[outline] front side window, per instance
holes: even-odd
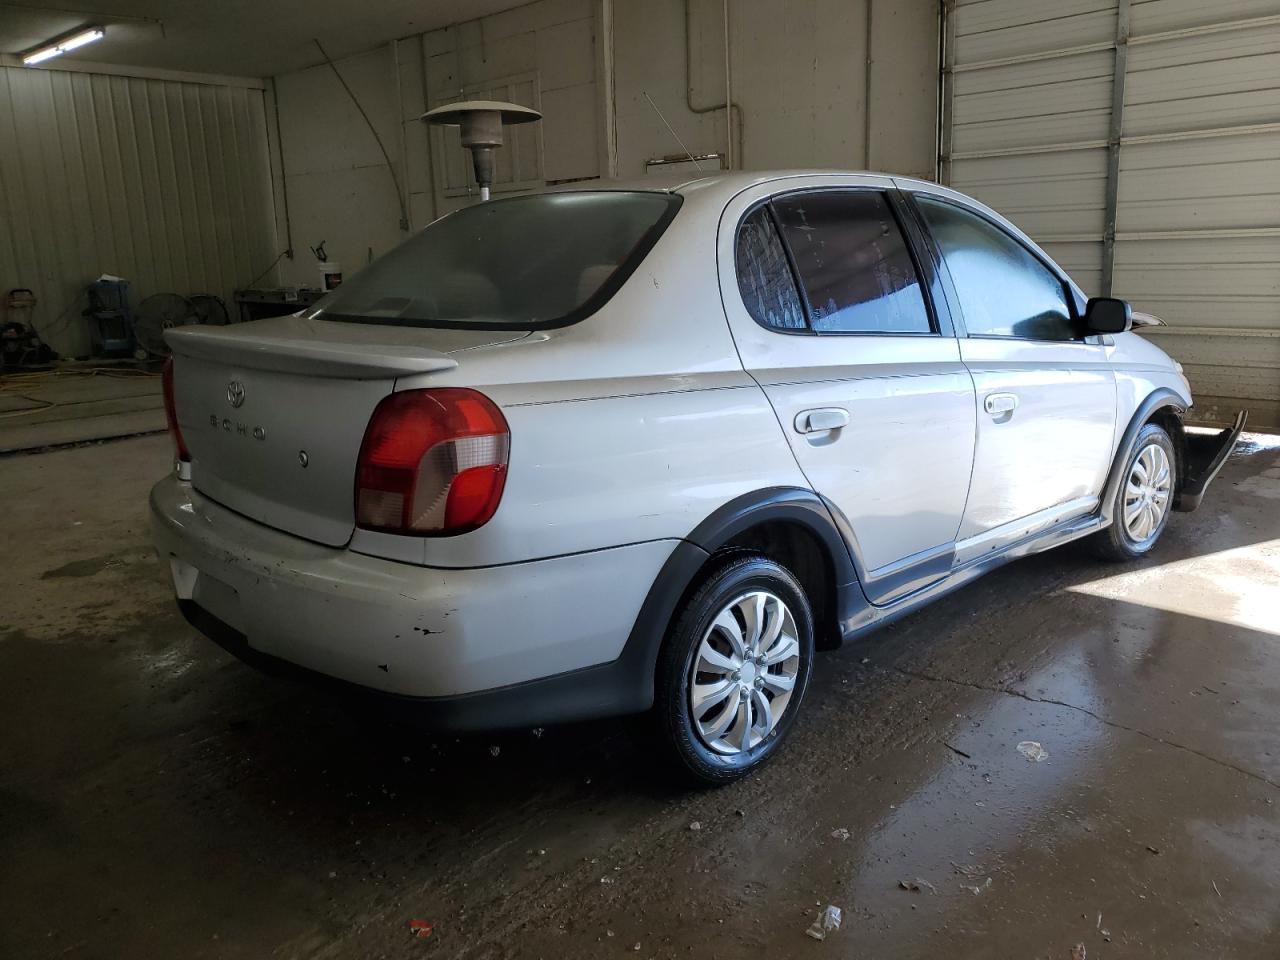
[[[994,336],[1056,341],[1074,340],[1078,334],[1062,280],[1013,236],[983,218],[956,205],[919,194],[915,198],[941,254],[956,291],[965,325],[970,336]]]
[[[537,329],[572,323],[601,306],[645,256],[681,205],[679,196],[659,192],[583,191],[537,194],[479,203],[436,221],[364,269],[316,304],[318,318],[360,323],[430,327]]]
[[[782,243],[767,207],[762,205],[744,219],[737,235],[735,259],[740,292],[747,310],[756,321],[767,327],[785,330],[805,330],[807,325],[804,311]]]
[[[865,333],[882,334],[927,333],[932,329],[917,270],[900,227],[884,195],[874,191],[832,190],[785,195],[774,200],[774,208],[808,300],[812,330],[822,333]]]

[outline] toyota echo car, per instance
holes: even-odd
[[[1244,425],[1244,412],[1220,435],[1183,431],[1192,395],[1179,365],[1137,333],[1126,302],[1086,296],[1032,240],[996,212],[948,188],[884,174],[724,173],[676,184],[593,182],[477,204],[437,220],[308,309],[285,318],[171,332],[164,390],[177,467],[151,491],[152,528],[183,612],[201,631],[252,663],[321,675],[401,701],[427,722],[449,729],[508,729],[650,710],[668,751],[694,776],[711,784],[739,778],[772,755],[800,717],[817,650],[836,646],[930,601],[1004,562],[1087,536],[1105,559],[1136,559],[1154,549],[1174,510],[1194,510]]]

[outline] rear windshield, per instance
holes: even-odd
[[[594,312],[608,300],[654,244],[679,207],[679,196],[655,192],[583,191],[532,195],[479,203],[442,218],[362,270],[316,304],[316,317],[338,321],[431,327],[534,329],[568,325]]]

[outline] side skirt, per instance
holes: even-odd
[[[1105,522],[1095,513],[1060,524],[1019,541],[1000,551],[971,560],[958,566],[944,579],[881,607],[865,606],[842,619],[845,640],[850,640],[894,621],[971,582],[981,576],[1012,560],[1048,550],[1089,535],[1103,528]]]

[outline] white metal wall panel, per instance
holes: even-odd
[[[1280,1],[1223,3],[1198,8],[1173,0],[1154,0],[1135,9],[1135,32],[1130,44],[1117,203],[1116,291],[1166,319],[1170,326],[1157,334],[1160,344],[1182,362],[1198,396],[1197,406],[1221,419],[1235,407],[1251,406],[1255,423],[1280,428]]]
[[[0,292],[15,287],[32,287],[39,302],[33,319],[42,336],[61,354],[83,355],[89,347],[82,288],[104,272],[130,279],[133,305],[154,292],[211,293],[230,301],[232,290],[253,280],[276,256],[263,94],[260,90],[69,72],[0,67]]]
[[[1106,150],[1091,149],[1029,154],[957,159],[952,163],[951,181],[957,188],[978,197],[1007,216],[1032,235],[1089,234],[1100,239],[1103,226],[1104,194],[1106,178]]]
[[[1117,245],[1116,288],[1175,327],[1235,329],[1280,330],[1276,309],[1280,299],[1280,236],[1245,237],[1188,237],[1172,239],[1133,240]]]
[[[1280,22],[1268,25],[1146,42],[1136,35],[1130,42],[1124,114],[1124,135],[1131,136],[1270,122],[1280,118]],[[1220,16],[1231,14],[1231,3],[1218,4]]]
[[[1131,24],[1133,33],[1137,38],[1173,31],[1219,24],[1228,18],[1241,19],[1260,17],[1277,14],[1276,0],[1230,0],[1226,2],[1207,2],[1203,0],[1131,0]]]
[[[1108,139],[1114,66],[1115,0],[1070,0],[1054,4],[1021,0],[959,0],[949,12],[948,48],[947,149],[943,174],[948,183],[995,207],[1034,237],[1086,290],[1097,291],[1101,282]]]
[[[957,153],[1013,147],[1025,147],[1082,140],[1105,140],[1110,116],[1112,61],[1110,53],[1091,52],[1075,56],[959,71],[954,76],[954,105],[953,150]],[[957,40],[957,53],[964,52],[964,45]]]
[[[1203,419],[1222,419],[1237,406],[1251,406],[1254,424],[1280,429],[1280,0],[1229,0],[1211,5],[1199,0],[958,0],[949,8],[943,179],[997,207],[1025,228],[1092,294],[1107,286],[1170,324],[1152,335],[1187,368]],[[1113,116],[1113,77],[1120,68],[1124,85],[1119,115]]]
[[[1126,232],[1142,232],[1199,229],[1267,228],[1280,226],[1280,126],[1276,130],[1242,135],[1126,144],[1121,152],[1119,180],[1119,227]]]
[[[1114,34],[1114,0],[1061,0],[1054,2],[1019,0],[963,0],[955,4],[953,15],[957,57],[957,63],[970,63],[1051,50],[1073,48],[1099,41],[1109,42]]]

